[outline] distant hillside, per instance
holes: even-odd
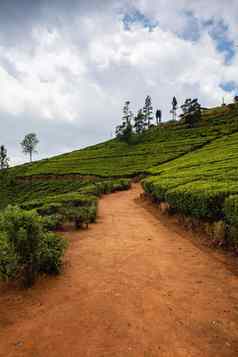
[[[128,177],[151,172],[150,169],[159,165],[165,163],[204,146],[214,140],[238,131],[238,106],[234,104],[229,106],[210,109],[203,111],[202,119],[198,127],[192,128],[187,127],[183,122],[169,123],[160,126],[149,130],[137,138],[135,143],[130,145],[117,139],[115,139],[84,149],[61,155],[48,159],[39,161],[32,164],[27,164],[11,169],[12,173],[17,176],[48,175],[66,175],[70,174],[91,175],[102,177]]]

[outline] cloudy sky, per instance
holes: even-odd
[[[228,103],[232,100],[238,85],[238,0],[66,0],[0,0],[0,144],[6,145],[13,164],[26,160],[18,144],[27,132],[36,132],[40,140],[38,159],[90,145],[110,138],[115,127],[120,121],[122,107],[125,100],[130,100],[134,112],[142,106],[146,95],[151,95],[154,107],[163,109],[163,120],[168,120],[171,100],[175,94],[181,104],[188,97],[198,97],[203,106],[220,105],[223,96]]]

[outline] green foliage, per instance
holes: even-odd
[[[14,176],[32,176],[39,175],[43,176],[52,175],[71,175],[75,174],[86,175],[95,175],[99,178],[124,177],[129,177],[148,172],[150,168],[157,167],[163,163],[170,161],[203,146],[216,139],[224,136],[238,130],[238,104],[235,108],[221,107],[203,111],[199,126],[190,129],[187,124],[182,122],[164,123],[158,127],[147,130],[140,136],[137,143],[130,145],[118,139],[114,139],[91,147],[37,162],[16,167],[10,169]]]
[[[63,261],[62,261],[64,253],[68,245],[66,240],[61,237],[60,237],[53,233],[46,233],[48,234],[44,234],[43,238],[40,242],[39,257],[39,271],[43,273],[50,274],[56,274],[60,273]]]
[[[6,206],[10,203],[21,204],[25,202],[40,198],[44,199],[48,196],[54,196],[59,194],[63,194],[67,193],[80,191],[92,181],[84,180],[61,179],[47,180],[42,178],[41,180],[17,180],[12,173],[5,173],[2,177],[0,188],[0,208],[4,208]]]
[[[97,200],[95,196],[84,195],[81,193],[75,192],[71,192],[73,193],[60,194],[53,196],[46,196],[45,198],[41,198],[30,201],[24,202],[26,203],[21,204],[21,208],[28,210],[37,209],[39,213],[44,215],[48,214],[57,213],[62,206],[66,207],[70,207],[91,206],[92,204],[96,204]]]
[[[138,134],[142,134],[144,132],[145,128],[145,119],[144,114],[142,110],[143,109],[140,109],[134,119],[134,125],[135,133]]]
[[[97,198],[103,194],[128,189],[130,186],[130,179],[125,179],[105,180],[103,181],[95,180],[94,184],[91,180],[82,181],[62,179],[60,180],[40,180],[21,182],[15,182],[12,189],[10,184],[8,188],[9,192],[9,199],[4,201],[6,206],[9,202],[19,205],[23,209],[29,211],[34,211],[42,217],[42,222],[46,230],[53,231],[61,229],[66,222],[73,222],[77,228],[96,221],[97,209]],[[79,191],[70,191],[75,189]],[[28,199],[32,197],[34,199]]]
[[[1,249],[0,258],[0,266],[1,278],[4,279],[21,278],[26,286],[31,286],[34,282],[38,274],[42,272],[54,273],[58,272],[61,265],[61,261],[64,251],[66,245],[63,239],[56,236],[45,231],[41,217],[36,212],[23,210],[16,206],[10,206],[2,212],[0,219],[0,245]],[[53,241],[49,244],[50,238]]]
[[[6,280],[14,278],[17,274],[18,270],[18,257],[14,249],[14,248],[13,244],[9,241],[7,234],[4,232],[0,231],[0,279],[2,280]]]
[[[237,174],[238,160],[238,104],[233,104],[223,107],[208,109],[198,109],[201,116],[195,126],[191,127],[190,122],[185,120],[162,123],[157,128],[152,128],[132,137],[134,145],[130,145],[126,142],[116,139],[81,150],[40,161],[30,165],[22,165],[5,171],[6,175],[0,174],[0,208],[6,206],[10,202],[15,203],[28,210],[34,209],[44,217],[49,217],[48,227],[58,227],[66,220],[71,219],[74,223],[78,217],[78,225],[87,224],[90,213],[95,220],[96,202],[100,195],[129,187],[129,181],[122,182],[119,178],[141,175],[153,175],[143,182],[144,187],[157,201],[168,201],[173,209],[194,217],[211,220],[226,219],[224,211],[225,200],[232,195],[238,194]],[[129,106],[125,114],[125,120],[130,118]],[[195,110],[188,110],[189,116]],[[29,181],[23,181],[27,177]]]
[[[230,194],[237,190],[238,186],[231,183],[216,182],[196,181],[195,182],[184,184],[166,192],[165,196],[165,200],[173,207],[178,211],[183,213],[186,215],[190,215],[197,218],[203,218],[207,219],[218,220],[223,218],[223,209],[225,198]]]
[[[45,230],[48,231],[56,231],[62,228],[63,225],[65,221],[65,219],[64,215],[59,213],[57,213],[48,215],[42,217],[42,222]]]
[[[188,124],[190,128],[191,128],[200,124],[199,123],[201,119],[201,106],[198,101],[198,99],[193,99],[193,100],[189,98],[190,99],[186,99],[184,104],[181,107],[181,108],[183,112],[182,119],[183,117],[184,122]]]
[[[236,250],[238,251],[238,195],[232,195],[225,200],[224,211],[225,216],[225,220],[227,224],[227,237],[229,241],[231,241]]]
[[[153,195],[158,201],[166,201],[176,210],[185,214],[199,218],[218,220],[224,217],[224,203],[226,198],[233,194],[238,194],[237,167],[238,167],[238,133],[234,133],[223,137],[202,148],[170,162],[160,166],[152,168],[150,172],[157,175],[144,180],[143,184],[145,191]]]
[[[131,138],[133,133],[133,130],[131,122],[133,117],[133,114],[131,110],[130,109],[130,102],[128,101],[126,101],[124,106],[123,109],[123,113],[122,124],[116,127],[116,135],[118,139],[124,141],[128,143],[130,143]]]
[[[81,227],[85,224],[88,228],[88,224],[90,223],[93,223],[96,219],[96,209],[92,210],[93,209],[90,210],[86,208],[81,208],[73,207],[69,209],[68,209],[66,213],[68,220],[74,222],[75,224],[76,229],[82,228]]]
[[[149,127],[150,129],[151,123],[153,120],[153,112],[152,101],[150,96],[147,96],[145,100],[145,104],[143,108],[143,112],[144,118],[145,126],[148,130]]]
[[[226,199],[224,207],[224,210],[226,221],[228,224],[233,225],[238,227],[238,195],[232,195]]]
[[[0,148],[0,170],[1,170],[5,169],[9,167],[9,161],[10,161],[7,154],[7,150],[4,145],[1,145]]]
[[[32,155],[35,151],[36,153],[36,147],[39,142],[35,133],[30,133],[26,135],[21,143],[22,149],[25,154],[29,154],[30,156],[30,161],[32,161]]]

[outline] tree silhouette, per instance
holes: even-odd
[[[29,154],[30,158],[30,162],[32,162],[32,156],[34,152],[38,152],[35,149],[39,141],[35,133],[29,133],[31,134],[27,134],[21,143],[22,149],[25,154]]]
[[[4,145],[1,145],[0,148],[0,169],[2,170],[9,167],[9,159],[7,155],[7,150]]]
[[[150,128],[152,120],[153,120],[153,112],[152,101],[150,96],[147,96],[145,100],[145,104],[143,110],[144,118],[146,127],[149,128]]]
[[[145,129],[144,126],[145,123],[144,116],[142,109],[140,109],[134,119],[134,125],[135,131],[137,134],[141,134],[144,130]]]
[[[190,98],[186,99],[184,103],[181,107],[183,114],[182,116],[189,125],[191,127],[198,123],[201,117],[201,106],[199,103],[197,98],[193,99]]]
[[[123,111],[122,124],[116,127],[116,137],[118,138],[126,141],[129,142],[132,135],[133,130],[131,122],[133,117],[133,114],[131,110],[130,109],[130,102],[128,101],[126,101],[124,107],[123,106]]]

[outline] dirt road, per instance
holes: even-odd
[[[65,233],[72,242],[66,258],[65,273],[57,278],[43,279],[31,290],[24,292],[0,287],[0,356],[49,357],[115,357],[196,356],[229,357],[238,356],[238,277],[221,261],[205,250],[201,249],[180,233],[162,223],[136,199],[140,192],[139,186],[134,186],[132,190],[106,196],[100,201],[98,223],[83,231]]]

